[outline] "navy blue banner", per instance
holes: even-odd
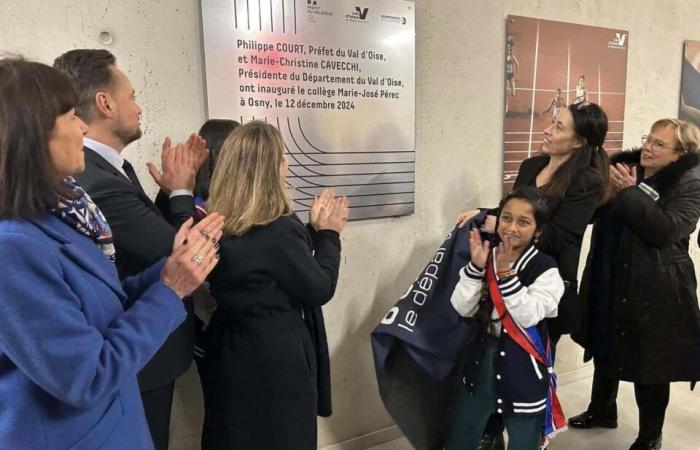
[[[473,321],[460,317],[449,302],[459,278],[459,272],[469,261],[469,230],[475,226],[480,226],[487,214],[484,210],[463,227],[453,229],[426,266],[395,306],[390,309],[371,335],[378,384],[382,400],[389,413],[412,445],[419,450],[443,449],[444,439],[451,426],[451,418],[456,389],[461,388],[461,378],[459,374],[459,356],[463,348],[476,335],[476,327]]]

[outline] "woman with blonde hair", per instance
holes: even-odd
[[[279,131],[269,124],[254,121],[238,127],[225,141],[210,184],[209,210],[225,216],[224,235],[220,243],[220,268],[210,276],[210,288],[218,305],[205,335],[206,353],[201,365],[205,408],[202,444],[204,450],[231,449],[267,449],[316,450],[316,415],[330,416],[330,381],[328,352],[321,307],[333,297],[338,275],[340,256],[340,236],[348,217],[347,198],[334,198],[333,191],[327,190],[314,200],[309,213],[310,223],[306,228],[293,212],[285,181],[287,163],[283,153],[284,145]]]
[[[610,171],[612,189],[611,198],[598,212],[580,292],[587,316],[584,331],[571,336],[586,349],[585,360],[593,358],[595,367],[591,401],[587,410],[568,420],[573,428],[617,427],[616,397],[619,380],[633,382],[639,413],[639,434],[629,450],[657,450],[661,448],[661,434],[669,398],[670,382],[700,380],[700,310],[698,306],[694,265],[689,255],[689,236],[696,227],[700,213],[700,177],[695,169],[699,161],[700,131],[692,124],[672,118],[655,121],[648,135],[642,136],[642,150],[620,152],[613,156]]]

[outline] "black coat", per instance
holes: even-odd
[[[320,307],[333,297],[337,281],[340,258],[340,242],[338,233],[328,230],[314,232],[305,228],[296,215],[280,217],[268,225],[256,227],[239,237],[226,236],[220,240],[220,262],[210,276],[210,289],[218,304],[205,335],[205,356],[200,365],[205,405],[205,417],[203,431],[203,449],[311,450],[316,448],[316,414],[330,415],[330,377],[326,336]]]
[[[602,181],[599,175],[586,166],[576,167],[576,174],[562,197],[545,197],[550,216],[536,244],[538,250],[553,257],[557,263],[560,274],[566,285],[566,291],[560,302],[558,318],[548,319],[550,334],[555,340],[563,334],[567,334],[580,328],[582,315],[581,306],[577,298],[577,275],[580,252],[584,234],[600,201],[602,193]],[[524,161],[520,167],[513,190],[527,186],[536,187],[536,177],[549,162],[549,156],[535,156]]]
[[[177,196],[168,201],[166,196],[160,196],[158,201],[167,205],[167,210],[164,214],[150,199],[139,185],[134,184],[97,153],[85,147],[85,171],[74,177],[102,211],[111,227],[113,234],[116,253],[116,263],[120,278],[139,273],[160,259],[170,254],[176,229],[194,213],[194,198],[187,196]],[[139,374],[139,385],[142,392],[162,387],[173,381],[187,370],[191,366],[193,347],[193,309],[190,303],[185,303],[188,313],[188,319],[172,333],[160,349]]]
[[[586,358],[604,356],[608,358],[616,376],[621,380],[650,384],[677,381],[694,381],[700,379],[700,310],[698,306],[694,265],[688,253],[689,239],[700,217],[700,178],[694,169],[698,162],[697,154],[687,154],[643,182],[654,189],[659,196],[657,202],[639,186],[624,188],[603,209],[595,226],[589,255],[580,293],[588,315],[585,329],[572,337],[586,348]],[[639,164],[640,150],[617,154],[612,161],[635,165]],[[597,268],[601,262],[612,274]],[[604,334],[603,346],[597,333]],[[601,332],[600,322],[608,322]],[[615,233],[615,239],[609,239],[609,233]],[[638,167],[641,181],[643,168]]]

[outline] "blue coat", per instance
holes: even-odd
[[[93,242],[51,215],[38,220],[0,220],[0,267],[2,271],[0,286],[0,448],[43,450],[118,450],[153,449],[144,415],[135,374],[151,357],[167,337],[185,318],[185,309],[174,291],[158,281],[163,261],[120,284],[116,268]]]

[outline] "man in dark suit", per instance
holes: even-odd
[[[122,278],[139,272],[170,253],[175,232],[180,225],[195,213],[192,191],[196,173],[206,151],[200,138],[194,137],[186,144],[171,148],[167,138],[163,147],[163,174],[149,164],[149,170],[161,189],[155,204],[145,193],[130,163],[121,156],[121,151],[130,143],[141,137],[140,120],[141,110],[135,100],[135,92],[127,76],[117,68],[114,56],[106,50],[77,49],[64,53],[55,60],[53,66],[65,72],[74,80],[80,96],[80,102],[76,109],[76,114],[90,126],[84,140],[86,169],[75,177],[104,213],[113,231],[116,254],[116,266]],[[170,416],[175,380],[189,368],[192,360],[193,335],[192,306],[188,305],[188,319],[169,338],[139,374],[139,383],[147,419],[156,450],[168,450]]]

